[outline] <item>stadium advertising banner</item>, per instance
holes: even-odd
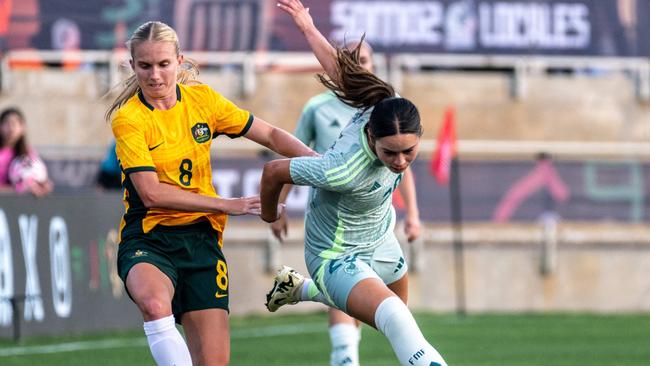
[[[623,222],[649,222],[650,216],[650,164],[637,162],[559,161],[543,164],[533,161],[461,161],[460,166],[462,207],[464,219],[470,221],[535,221],[551,211],[565,219],[577,221],[596,221],[607,220]],[[259,185],[264,159],[248,158],[217,158],[212,163],[214,184],[219,194],[225,197],[239,197],[259,194]],[[430,162],[425,159],[419,159],[412,165],[415,178],[421,216],[424,221],[445,222],[449,220],[449,187],[438,185],[430,173]],[[46,161],[50,176],[55,184],[55,192],[75,194],[80,191],[92,189],[99,163],[88,161]],[[309,193],[308,187],[295,187],[288,198],[287,207],[291,217],[302,217]],[[394,204],[399,213],[403,214],[404,203],[397,192],[394,196]]]
[[[317,25],[329,38],[338,42],[358,38],[363,32],[377,50],[388,53],[399,52],[503,54],[591,55],[608,56],[650,56],[650,1],[592,0],[304,0]],[[308,45],[288,15],[274,6],[274,1],[256,0],[4,0],[9,5],[0,15],[0,38],[5,49],[27,48],[50,49],[109,49],[122,46],[135,27],[148,20],[161,20],[175,26],[184,49],[202,51],[272,50],[279,51],[309,51]]]
[[[123,209],[120,194],[115,193],[68,196],[55,196],[39,199],[27,196],[0,195],[0,338],[11,338],[16,326],[20,327],[22,335],[47,335],[111,329],[131,329],[141,323],[141,318],[136,308],[125,293],[115,265],[117,249],[117,228]],[[14,303],[19,311],[15,312]]]
[[[0,195],[0,338],[11,338],[16,325],[21,327],[23,335],[47,335],[113,329],[129,329],[140,326],[142,320],[136,308],[130,301],[116,272],[117,228],[123,209],[121,192],[95,192],[93,180],[89,161],[46,162],[56,186],[55,195],[39,199],[30,196]],[[464,222],[533,222],[553,218],[572,221],[650,223],[650,164],[634,162],[559,161],[555,162],[529,161],[460,161],[462,211]],[[257,195],[264,159],[242,159],[222,159],[214,163],[213,181],[219,193],[227,197]],[[430,174],[428,160],[419,160],[413,166],[422,221],[442,223],[450,221],[449,187],[438,185]],[[298,219],[303,217],[310,190],[305,187],[296,187],[288,198],[287,205],[291,218]],[[392,201],[400,215],[404,215],[404,202],[396,193]],[[237,220],[258,220],[255,216],[241,216]],[[12,299],[17,301],[19,311],[15,313]],[[86,181],[82,186],[76,178]]]
[[[461,192],[463,219],[467,221],[499,222],[520,221],[537,221],[551,213],[563,219],[578,221],[595,221],[646,222],[650,220],[650,165],[633,162],[618,163],[583,161],[551,163],[550,167],[533,161],[529,162],[501,161],[496,162],[480,161],[460,162]],[[254,159],[230,159],[217,162],[219,168],[214,173],[214,183],[220,193],[230,198],[258,194],[262,163]],[[450,218],[449,187],[437,185],[429,170],[430,161],[418,160],[412,166],[415,180],[421,219],[428,222],[448,222]],[[299,187],[292,190],[287,201],[287,209],[292,217],[302,217],[308,198],[308,187]],[[404,204],[398,190],[393,196],[393,203],[400,215],[404,215]]]

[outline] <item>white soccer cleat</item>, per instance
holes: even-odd
[[[274,283],[273,287],[266,296],[267,301],[265,304],[267,308],[270,312],[274,312],[284,305],[289,304],[295,304],[300,301],[301,296],[302,286],[306,278],[292,268],[284,265],[277,273],[274,279]]]

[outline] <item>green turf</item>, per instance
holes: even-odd
[[[638,315],[593,315],[575,314],[513,315],[472,315],[468,316],[417,314],[416,318],[426,336],[438,349],[452,366],[574,366],[597,365],[646,366],[650,364],[650,314]],[[324,314],[232,318],[232,365],[323,365],[328,365],[329,342]],[[8,340],[0,340],[0,365],[95,366],[109,365],[122,366],[153,364],[141,332],[132,332],[50,338],[28,339],[17,345]],[[360,351],[362,365],[398,365],[387,341],[371,328],[365,326]],[[35,350],[23,347],[82,343],[87,346],[89,341],[109,348],[27,355],[3,356],[9,350]],[[120,341],[119,345],[107,345],[102,342]]]

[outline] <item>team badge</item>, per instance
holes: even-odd
[[[130,256],[131,259],[135,258],[148,256],[148,252],[138,249]]]
[[[194,125],[191,130],[192,131],[192,135],[195,141],[199,143],[203,143],[210,140],[211,138],[211,132],[209,127],[207,123],[199,122]]]
[[[349,262],[351,263],[347,263],[344,267],[344,272],[351,276],[353,276],[358,273],[360,272],[360,268],[353,262]]]

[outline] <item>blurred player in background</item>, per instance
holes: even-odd
[[[279,0],[278,6],[289,13],[305,36],[330,79],[320,76],[321,82],[347,103],[360,110],[342,132],[341,136],[323,156],[275,160],[265,165],[261,183],[262,219],[269,222],[277,220],[277,203],[284,184],[308,185],[316,188],[310,200],[305,220],[305,259],[312,279],[307,279],[286,265],[277,273],[273,287],[267,296],[267,308],[273,312],[283,305],[306,301],[317,301],[339,309],[376,328],[387,337],[400,363],[415,366],[436,366],[447,365],[442,357],[424,337],[406,304],[408,293],[408,275],[401,248],[394,234],[395,214],[390,198],[408,167],[417,155],[422,127],[417,109],[410,101],[396,96],[393,88],[359,65],[360,45],[352,52],[344,49],[335,50],[315,27],[307,9],[297,0]]]
[[[342,102],[332,91],[327,91],[310,99],[305,106],[298,122],[294,135],[317,152],[322,154],[333,145],[343,129],[359,110]],[[330,355],[330,366],[344,365],[354,366],[359,364],[358,347],[360,339],[360,323],[340,310],[329,307],[329,332],[332,348]],[[413,176],[410,167],[404,173],[402,181],[399,186],[404,199],[406,210],[404,229],[409,242],[416,240],[420,233],[420,222]],[[351,52],[359,46],[359,63],[362,67],[370,72],[374,72],[373,50],[368,42],[348,42],[344,47]],[[287,233],[288,227],[286,215],[282,215],[280,219],[271,224],[272,232],[282,242]],[[285,186],[280,196],[280,202],[285,202],[291,188],[290,184]]]
[[[122,188],[121,181],[121,174],[122,174],[117,157],[115,152],[116,144],[114,140],[112,140],[99,167],[96,179],[96,185],[99,189],[106,190],[117,190]]]
[[[176,31],[162,22],[147,22],[136,29],[127,44],[134,74],[125,81],[123,89],[106,113],[106,119],[112,118],[112,127],[116,142],[116,151],[123,173],[124,199],[126,210],[121,223],[117,264],[119,273],[131,298],[137,305],[144,319],[144,329],[152,355],[158,365],[227,365],[230,357],[230,345],[228,315],[228,269],[222,250],[222,235],[228,215],[260,214],[260,204],[258,196],[233,199],[220,198],[213,187],[210,157],[211,139],[221,134],[236,137],[243,136],[284,156],[318,155],[289,133],[274,127],[233,104],[208,86],[200,84],[196,79],[198,71],[193,63],[186,62],[181,54]],[[183,325],[187,344],[176,327],[176,322]]]
[[[14,191],[18,193],[30,193],[38,197],[44,196],[52,192],[53,185],[48,177],[47,168],[34,149],[30,147],[27,141],[25,117],[19,109],[11,107],[6,109],[0,113],[0,191]]]

